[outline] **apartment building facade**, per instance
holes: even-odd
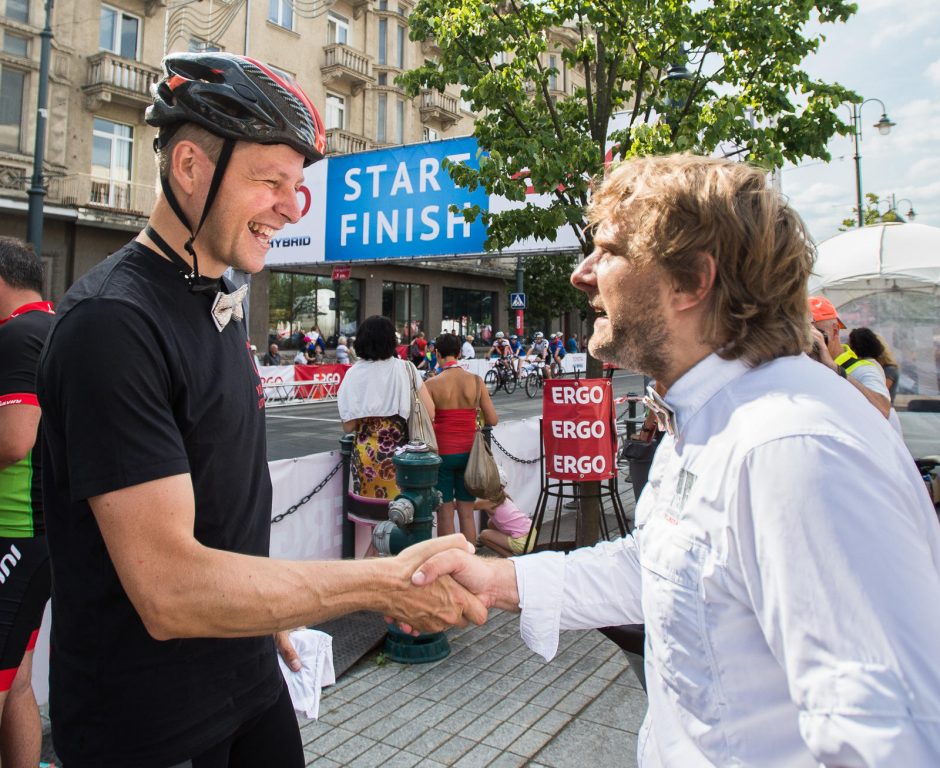
[[[250,55],[299,81],[321,112],[326,125],[328,155],[471,134],[474,116],[457,92],[426,90],[412,100],[394,82],[398,74],[436,55],[433,46],[410,41],[407,26],[412,0],[339,0],[323,5],[280,0],[226,0],[182,5],[164,0],[75,0],[55,6],[44,175],[46,190],[42,253],[48,297],[59,298],[73,281],[128,240],[143,225],[155,199],[158,183],[152,148],[154,132],[143,120],[152,85],[160,79],[163,51],[218,50]],[[420,329],[433,335],[443,328],[478,333],[507,325],[512,262],[483,258],[452,262],[354,264],[347,280],[334,281],[330,266],[310,264],[266,270],[251,279],[249,332],[260,348],[269,334],[285,336],[302,326],[322,325],[325,336],[352,332],[364,316],[381,313],[393,318],[405,338]],[[0,234],[23,237],[26,229],[27,188],[32,171],[41,33],[44,22],[44,0],[0,0]],[[562,72],[558,86],[559,97],[576,85],[571,73]],[[545,63],[555,65],[560,57],[552,53]]]

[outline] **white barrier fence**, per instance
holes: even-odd
[[[337,559],[341,556],[342,534],[342,477],[339,471],[310,501],[272,526],[270,557],[281,559]],[[539,419],[533,418],[499,424],[493,430],[493,456],[509,477],[508,492],[521,510],[533,512],[539,495],[541,472],[539,461]],[[299,458],[269,462],[273,486],[272,517],[283,513],[305,496],[332,470],[340,459],[338,450]]]
[[[298,365],[264,366],[259,367],[259,373],[262,383],[265,406],[269,407],[308,403],[325,400],[335,400],[340,384],[350,366],[343,364],[326,364],[322,365]]]
[[[350,366],[341,364],[320,365],[288,365],[259,367],[266,407],[274,407],[303,404],[336,399],[341,381]],[[462,368],[481,377],[494,366],[495,361],[489,357],[458,361]],[[586,353],[569,353],[562,360],[563,373],[583,372],[586,368]]]

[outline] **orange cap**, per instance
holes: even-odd
[[[845,329],[846,327],[839,317],[834,305],[824,296],[811,296],[809,299],[809,306],[814,322],[836,319],[840,329]]]

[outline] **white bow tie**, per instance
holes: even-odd
[[[244,318],[244,313],[242,303],[248,291],[248,285],[246,284],[229,294],[218,292],[211,308],[211,316],[219,332],[223,330],[233,317],[240,322]]]
[[[677,430],[676,425],[676,416],[674,411],[653,388],[652,386],[648,386],[646,395],[643,399],[644,405],[655,415],[660,432],[664,431],[671,435],[675,436]]]

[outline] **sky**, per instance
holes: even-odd
[[[864,105],[862,112],[861,170],[863,194],[875,193],[884,201],[893,193],[899,201],[907,197],[916,213],[916,223],[940,227],[940,0],[856,0],[859,11],[844,24],[824,26],[825,39],[817,54],[805,60],[805,68],[813,77],[842,84],[865,97],[883,100],[889,118],[897,124],[886,137],[873,127],[882,115],[881,105],[874,101]],[[842,219],[852,217],[856,202],[853,140],[851,136],[833,138],[830,142],[831,162],[808,160],[797,166],[785,166],[781,175],[782,190],[807,224],[816,243],[838,234]],[[903,217],[911,206],[898,202],[898,209]],[[849,109],[842,107],[842,118],[849,123]]]

